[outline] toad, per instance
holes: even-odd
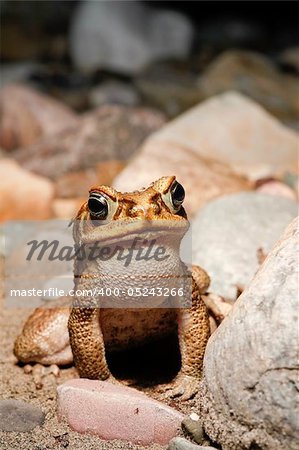
[[[101,250],[106,249],[105,257],[77,257],[74,265],[76,294],[70,308],[59,306],[49,309],[38,308],[28,319],[14,346],[14,354],[23,363],[36,362],[47,365],[53,364],[62,365],[74,362],[80,376],[91,379],[113,380],[106,358],[107,352],[139,345],[175,330],[178,334],[181,357],[181,369],[167,394],[185,399],[192,397],[198,390],[202,372],[204,352],[210,333],[209,318],[204,298],[209,285],[209,278],[206,271],[195,265],[190,271],[180,258],[180,244],[190,226],[183,205],[185,194],[183,186],[172,175],[158,179],[146,189],[123,194],[108,186],[96,186],[91,189],[88,200],[83,204],[73,222],[73,232],[76,249],[84,247],[88,249],[97,244]],[[128,265],[123,253],[115,251],[116,247],[131,253]],[[142,252],[146,251],[151,244],[152,248],[151,258],[142,257]],[[85,291],[93,295],[84,296]]]

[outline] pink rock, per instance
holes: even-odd
[[[114,175],[118,172],[119,165],[129,159],[138,150],[144,139],[163,125],[166,120],[162,114],[147,108],[132,108],[115,105],[105,105],[80,116],[79,123],[53,135],[48,135],[32,145],[18,149],[14,152],[13,157],[24,167],[40,175],[56,180],[60,177],[71,172],[85,171],[87,169],[98,169],[97,165],[102,164],[99,168],[99,174],[112,169],[113,162],[117,162],[114,168]],[[71,191],[71,196],[77,196],[74,187]],[[110,161],[110,167],[104,168],[104,163]]]
[[[4,149],[11,150],[32,144],[37,141],[40,137],[52,135],[72,126],[78,125],[78,116],[70,109],[62,103],[44,94],[39,93],[24,85],[18,84],[13,84],[5,87],[0,93],[1,122],[0,127],[0,143]]]
[[[273,181],[275,180],[266,182],[259,186],[256,190],[261,193],[277,196],[281,196],[289,198],[293,200],[296,200],[296,195],[294,191],[290,187],[283,183],[279,181]]]
[[[66,417],[71,428],[78,432],[95,434],[106,440],[120,439],[138,444],[147,445],[154,443],[165,445],[175,436],[184,416],[179,412],[163,404],[132,388],[113,384],[107,381],[97,381],[85,379],[73,379],[58,387],[58,412],[60,417]]]

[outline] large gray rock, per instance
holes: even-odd
[[[208,344],[204,360],[204,374],[200,401],[201,409],[200,414],[204,422],[204,428],[211,439],[221,444],[223,450],[241,449],[280,450],[285,449],[294,450],[299,448],[299,404],[298,325],[298,284],[297,280],[298,260],[298,223],[296,218],[288,227],[282,237],[277,243],[244,293],[240,296],[229,315],[212,336]]]
[[[262,249],[264,253],[268,253],[286,226],[296,216],[298,209],[296,202],[286,198],[253,192],[243,192],[219,198],[206,205],[194,219],[192,231],[193,241],[193,262],[205,268],[211,277],[211,290],[231,300],[235,300],[237,295],[238,287],[244,288],[249,282],[259,268],[258,249]]]
[[[188,19],[181,14],[173,11],[157,10],[153,7],[137,1],[131,2],[124,2],[86,1],[80,3],[74,17],[70,35],[71,55],[76,66],[83,70],[92,71],[99,68],[111,69],[125,73],[135,73],[153,61],[165,58],[186,57],[190,49],[193,36],[192,27]]]

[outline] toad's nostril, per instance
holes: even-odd
[[[152,206],[153,212],[155,215],[159,215],[161,211],[161,208],[159,204],[155,204]]]
[[[134,206],[129,209],[128,211],[128,215],[131,217],[141,217],[145,215],[145,212],[143,207],[134,205]]]
[[[153,203],[153,204],[148,203],[150,204],[139,205],[135,205],[131,207],[127,210],[127,214],[131,217],[136,217],[143,218],[147,220],[153,220],[157,216],[159,215],[161,211],[161,207],[157,204]]]

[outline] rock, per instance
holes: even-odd
[[[223,296],[228,299],[234,301],[237,295],[238,287],[245,288],[259,268],[257,250],[262,249],[264,254],[268,253],[286,226],[297,215],[297,203],[286,198],[271,196],[254,192],[246,192],[223,197],[211,202],[202,209],[192,223],[193,249],[193,262],[205,268],[211,277],[211,291]]]
[[[0,177],[1,181],[0,190],[1,201],[0,208],[0,221],[15,219],[30,219],[34,220],[41,219],[46,219],[50,217],[52,213],[51,209],[51,205],[54,193],[54,189],[52,184],[49,180],[26,171],[22,168],[14,161],[7,158],[0,160]]]
[[[288,198],[296,201],[296,194],[293,189],[292,189],[287,185],[279,181],[269,179],[271,180],[265,180],[260,183],[259,184],[256,189],[256,191],[262,193],[276,196],[280,196]]]
[[[299,47],[292,47],[285,49],[279,56],[279,61],[285,68],[290,69],[299,74]]]
[[[0,224],[0,257],[4,257],[5,255],[5,245],[6,243],[4,230],[3,225]]]
[[[288,170],[293,171],[297,165],[298,145],[299,134],[281,124],[254,102],[242,95],[235,92],[229,92],[212,98],[198,105],[167,124],[152,137],[158,142],[164,142],[175,143],[203,157],[230,165],[234,172],[244,175],[251,179],[257,179],[269,176],[281,175]]]
[[[24,25],[30,21],[23,18],[19,19],[23,25],[21,28],[18,23],[13,23],[8,19],[5,20],[3,16],[3,26],[1,27],[3,35],[3,39],[1,39],[1,54],[4,60],[9,61],[32,60],[41,58],[43,53],[49,48],[50,44],[49,36],[47,36],[43,33],[36,33],[36,29],[32,25],[30,31],[24,32]],[[35,35],[33,38],[32,34]]]
[[[293,76],[280,73],[276,67],[266,58],[260,54],[248,51],[230,50],[223,53],[210,64],[199,79],[198,86],[205,98],[222,93],[229,90],[235,90],[250,97],[261,105],[267,110],[282,120],[295,122],[298,118],[299,110],[299,101],[298,97],[299,91],[297,78]]]
[[[73,289],[74,285],[73,277],[73,273],[68,272],[64,273],[61,273],[55,277],[51,278],[49,277],[42,287],[44,294],[41,296],[42,300],[42,305],[51,308],[53,300],[61,300],[63,294],[68,295],[66,294]],[[68,315],[67,318],[68,321]]]
[[[111,185],[116,176],[124,169],[126,161],[121,161],[111,159],[113,160],[105,161],[101,162],[96,165],[97,181],[97,183],[107,185]]]
[[[0,258],[5,257],[6,242],[5,233],[5,227],[1,222],[0,225]]]
[[[101,106],[105,104],[117,104],[127,106],[136,106],[140,103],[140,99],[138,94],[134,87],[128,83],[117,81],[106,81],[92,89],[89,94],[89,102],[92,107],[96,107]]]
[[[0,108],[1,112],[0,133],[0,145],[7,150],[12,150],[24,146],[30,145],[37,141],[40,137],[54,135],[69,127],[78,125],[78,119],[75,113],[61,103],[45,95],[34,91],[28,87],[20,84],[7,85],[0,93]]]
[[[79,112],[86,111],[90,106],[88,99],[88,94],[90,89],[91,79],[85,74],[79,72],[69,66],[61,65],[47,65],[37,68],[32,74],[30,80],[42,91],[48,92],[51,95],[57,100],[68,106],[72,110]]]
[[[283,177],[282,181],[287,185],[294,191],[298,194],[299,192],[299,171],[297,171],[297,173],[286,172]]]
[[[164,141],[157,139],[153,136],[146,143],[138,155],[116,178],[113,183],[115,188],[120,190],[127,191],[138,189],[149,184],[160,177],[167,175],[176,175],[178,180],[183,184],[186,192],[186,198],[184,205],[190,218],[207,202],[219,196],[248,189],[251,185],[242,177],[234,174],[226,165],[211,161],[202,157],[194,151],[170,141]]]
[[[92,185],[100,184],[98,178],[95,168],[90,168],[84,170],[73,172],[66,173],[59,176],[55,182],[55,196],[62,198],[83,197],[88,195],[89,190]]]
[[[205,446],[194,444],[187,440],[183,438],[179,437],[174,437],[169,443],[167,450],[211,450],[215,449],[216,450],[215,447]]]
[[[65,280],[66,294],[73,286],[73,261],[69,258],[60,257],[62,253],[58,253],[63,248],[70,253],[73,248],[73,242],[70,224],[71,217],[66,220],[22,220],[12,221],[3,225],[5,240],[5,273],[10,275],[5,277],[5,307],[10,308],[35,308],[45,306],[44,298],[63,296],[65,292],[57,292],[56,288],[60,288]],[[35,291],[32,295],[15,295],[15,290],[29,290],[34,287]],[[47,242],[53,251],[51,255],[45,248]],[[51,337],[58,339],[57,334],[53,333]],[[38,323],[34,323],[32,328],[39,327]],[[66,328],[68,316],[66,317],[65,326]],[[49,289],[46,294],[45,286]],[[48,339],[47,346],[51,346]],[[62,332],[67,330],[62,327]],[[35,359],[38,360],[38,352]],[[34,360],[29,358],[27,362]],[[44,360],[42,363],[48,364]]]
[[[55,218],[64,219],[71,219],[75,216],[78,211],[80,207],[86,200],[86,198],[63,199],[62,199],[59,198],[54,200],[52,205],[53,213]]]
[[[177,67],[173,64],[164,62],[154,64],[146,69],[141,75],[137,77],[135,83],[142,97],[146,103],[159,109],[166,113],[168,117],[174,117],[178,115],[196,104],[203,99],[201,93],[196,84],[197,77],[186,70],[182,70],[181,67]]]
[[[55,179],[66,173],[73,172],[95,167],[96,163],[111,161],[125,161],[132,156],[146,137],[161,126],[164,122],[163,115],[152,110],[144,108],[129,108],[116,106],[104,106],[82,116],[78,124],[52,136],[41,140],[32,146],[23,148],[17,151],[13,155],[23,166],[32,171],[50,178]]]
[[[43,60],[48,63],[53,61],[54,59],[59,62],[65,54],[60,52],[57,48],[57,41],[64,39],[71,17],[74,6],[72,2],[52,4],[51,2],[47,3],[25,3],[17,9],[11,1],[3,1],[1,4],[1,13],[3,20],[1,28],[2,33],[1,44],[1,59],[9,61],[21,61],[26,59],[39,60]]]
[[[0,431],[17,432],[27,432],[33,430],[34,428],[43,424],[45,418],[45,414],[41,410],[41,409],[33,405],[20,400],[12,399],[8,399],[6,400],[0,400]]]
[[[204,438],[204,432],[202,423],[199,419],[195,420],[190,417],[186,417],[182,422],[182,428],[196,443],[200,444],[203,442]]]
[[[23,62],[7,63],[1,63],[1,72],[0,87],[1,89],[8,85],[12,83],[22,82],[27,81],[32,74],[39,68],[38,64],[33,62],[27,61],[21,61]]]
[[[119,439],[142,445],[148,445],[154,442],[165,446],[177,432],[183,418],[182,414],[164,404],[150,398],[143,393],[129,387],[113,384],[107,381],[98,381],[83,379],[73,379],[58,387],[58,412],[60,417],[65,417],[71,428],[78,432],[95,434],[105,440]]]
[[[124,162],[115,160],[110,161],[103,161],[102,163],[98,163],[95,167],[76,172],[72,172],[61,175],[55,182],[55,191],[57,197],[71,198],[74,197],[86,197],[92,185],[111,185],[116,176],[124,167]]]
[[[140,2],[103,2],[85,1],[79,5],[73,18],[70,36],[71,55],[75,64],[80,70],[93,71],[97,69],[108,69],[129,74],[135,73],[154,60],[172,58],[183,58],[187,56],[191,47],[193,35],[193,29],[188,19],[180,13],[173,11],[158,9]],[[141,25],[146,23],[146,27]]]
[[[255,448],[277,450],[285,449],[292,450],[298,449],[299,436],[298,417],[298,378],[299,374],[298,357],[298,281],[296,272],[298,267],[298,222],[296,218],[288,227],[269,255],[248,287],[238,299],[232,311],[209,340],[204,359],[204,376],[202,384],[199,413],[204,422],[205,432],[225,450],[236,448],[241,450]]]
[[[204,43],[204,45],[218,52],[228,48],[240,48],[244,47],[251,48],[257,48],[267,40],[265,29],[262,24],[242,14],[242,17],[238,15],[224,14],[219,17],[218,15],[211,15],[211,18],[205,17],[205,21],[201,21],[200,26],[196,31],[198,42]]]

